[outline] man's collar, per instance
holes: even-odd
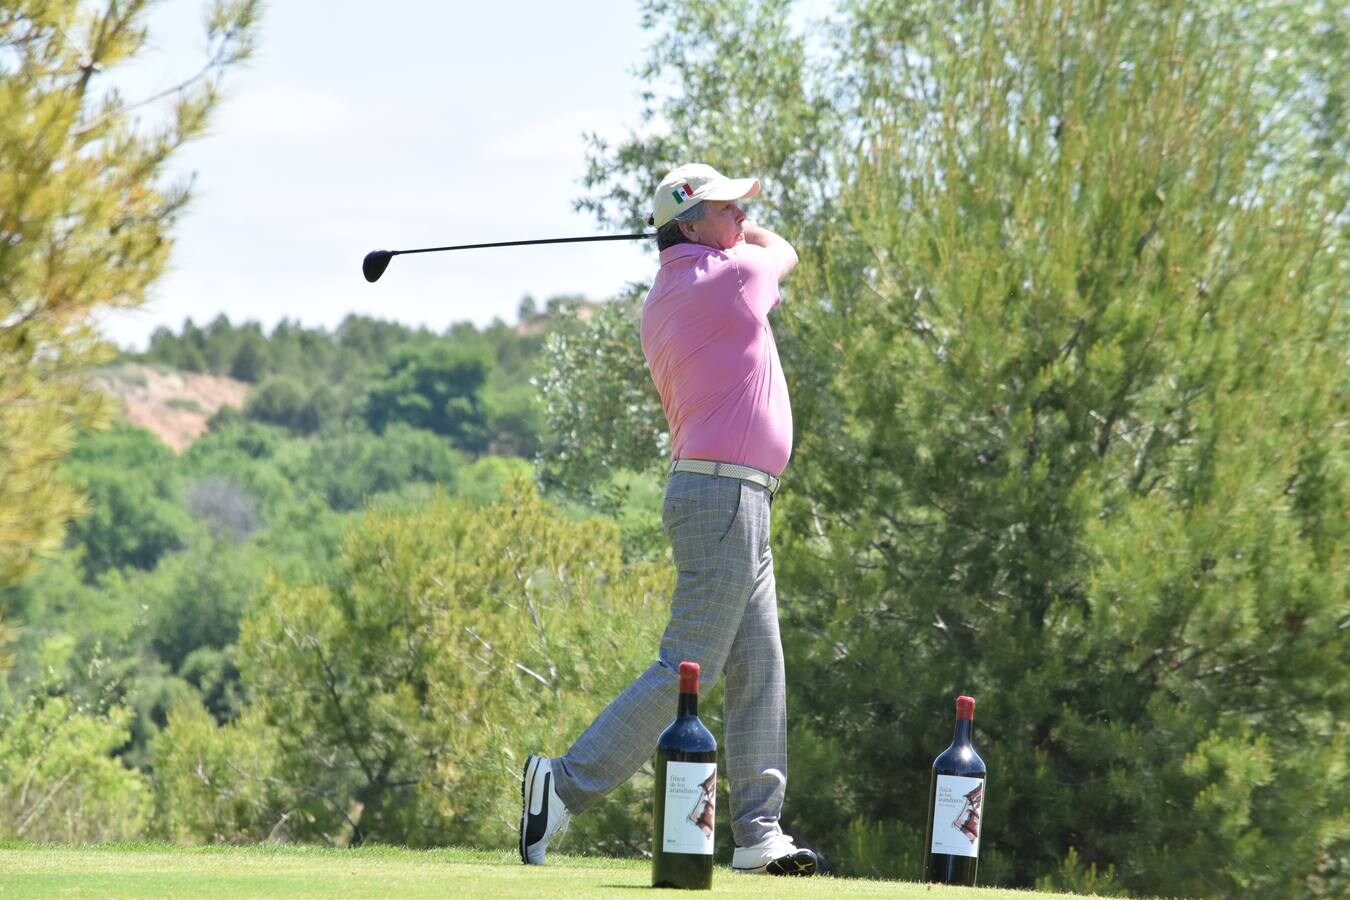
[[[725,254],[725,252],[704,244],[694,243],[684,243],[665,248],[660,253],[659,258],[662,265],[674,260],[685,257],[698,257],[713,253]]]

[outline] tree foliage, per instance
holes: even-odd
[[[272,748],[248,750],[256,769],[217,748],[253,738],[230,725],[213,737],[199,714],[181,713],[161,740],[155,771],[172,787],[175,831],[206,837],[211,815],[194,810],[230,807],[228,834],[259,839],[281,822],[291,837],[342,844],[367,840],[423,846],[451,843],[490,846],[508,841],[516,820],[521,752],[555,749],[560,735],[577,733],[608,697],[646,665],[658,639],[669,576],[650,567],[623,568],[612,527],[597,521],[571,522],[519,481],[498,501],[478,509],[440,497],[406,511],[372,511],[345,544],[339,575],[328,584],[274,582],[266,592],[267,602],[244,626],[241,645],[244,680],[265,720],[248,719],[247,732],[267,735]],[[635,846],[647,832],[646,800],[628,789],[608,822],[618,830],[585,838],[597,844]],[[202,780],[190,775],[212,759]]]
[[[411,484],[433,484],[452,489],[466,460],[445,438],[431,432],[396,422],[379,435],[364,430],[330,431],[279,460],[281,470],[291,482],[302,490],[312,490],[324,499],[330,508],[337,511],[359,510],[372,496],[397,490]]]
[[[99,421],[102,411],[96,395],[85,388],[89,367],[108,355],[90,319],[96,310],[137,305],[167,262],[172,228],[189,196],[188,187],[165,182],[165,165],[183,143],[201,134],[219,98],[219,78],[224,69],[249,54],[259,0],[217,0],[208,19],[209,60],[200,75],[173,92],[174,106],[166,122],[146,128],[116,89],[102,89],[104,75],[139,55],[147,45],[147,2],[99,3],[60,0],[41,4],[7,2],[0,5],[0,559],[0,584],[12,583],[26,570],[34,552],[59,544],[65,520],[81,508],[77,490],[51,477],[80,427]]]
[[[186,320],[180,334],[161,327],[152,337],[147,352],[129,357],[186,370],[240,378],[257,384],[243,412],[245,419],[281,426],[300,436],[359,424],[380,432],[393,421],[444,434],[462,451],[534,457],[541,448],[544,416],[533,382],[544,337],[568,320],[576,298],[554,297],[545,311],[513,328],[498,320],[481,330],[469,323],[457,323],[442,333],[351,315],[333,332],[284,320],[268,335],[253,321],[234,325],[222,314],[204,328]]]
[[[166,729],[154,739],[153,749],[156,778],[154,833],[164,839],[186,844],[207,843],[246,844],[266,840],[287,840],[290,836],[290,819],[307,822],[304,813],[288,805],[286,785],[277,778],[276,735],[263,719],[261,708],[247,708],[238,720],[222,726],[198,702],[184,702],[170,712]]]
[[[571,496],[588,496],[607,479],[616,462],[634,471],[653,471],[668,453],[669,442],[660,401],[648,378],[640,344],[638,297],[628,297],[599,308],[587,321],[576,320],[550,335],[544,348],[549,363],[540,382],[550,440],[539,460],[543,483]]]
[[[793,395],[797,444],[775,525],[796,723],[790,816],[840,840],[846,869],[917,877],[928,763],[949,735],[950,697],[965,690],[982,699],[976,731],[993,771],[982,874],[991,882],[1202,895],[1292,895],[1343,888],[1349,818],[1345,758],[1350,651],[1346,638],[1345,236],[1344,15],[1329,5],[1126,3],[851,3],[817,67],[774,4],[651,3],[647,23],[660,32],[645,76],[682,92],[652,99],[652,111],[682,130],[596,149],[590,183],[605,193],[593,206],[615,224],[635,218],[664,167],[693,158],[765,180],[761,217],[795,241],[801,256],[776,327]],[[651,426],[641,406],[607,407],[617,377],[642,382],[635,346],[626,365],[555,356],[578,422],[606,409],[639,435]],[[768,71],[800,73],[794,87],[730,76],[756,46]],[[605,446],[592,463],[649,465],[647,445],[624,457]]]
[[[497,346],[499,369],[520,380],[532,369],[534,339],[506,329],[455,328],[443,336],[367,321],[350,320],[341,332],[375,354],[338,386],[344,409],[313,429],[268,425],[235,412],[216,415],[209,432],[178,457],[145,430],[124,424],[82,434],[58,474],[88,497],[89,513],[68,523],[66,546],[16,584],[0,589],[0,616],[18,631],[7,685],[19,702],[41,690],[49,677],[61,679],[61,693],[77,704],[113,705],[131,712],[128,740],[116,750],[118,758],[148,771],[151,741],[166,722],[170,709],[185,697],[195,697],[219,723],[229,723],[248,710],[235,659],[239,622],[254,608],[268,573],[292,581],[323,581],[332,575],[344,532],[368,503],[389,511],[417,506],[439,485],[480,506],[499,497],[503,484],[532,470],[527,461],[486,456],[472,462],[442,435],[394,422],[380,435],[367,430],[355,402],[381,370],[381,354],[390,359],[413,343],[462,345],[471,353]],[[289,356],[292,372],[321,371],[331,360],[335,342],[321,333],[291,328],[276,347],[310,346],[305,335],[318,334],[313,359]],[[234,328],[220,319],[205,348],[215,354],[255,328]],[[232,357],[221,351],[222,365],[233,365]]]
[[[69,523],[67,545],[79,548],[85,580],[92,583],[104,572],[125,567],[152,570],[163,555],[183,548],[192,523],[179,495],[177,483],[166,475],[171,468],[173,455],[169,448],[143,429],[120,424],[105,432],[91,434],[76,446],[60,473],[62,480],[75,485],[88,504],[88,512]]]
[[[106,713],[80,709],[64,696],[49,697],[39,693],[20,706],[0,709],[0,828],[0,839],[45,842],[85,843],[139,839],[150,817],[151,789],[145,776],[124,766],[112,753],[126,740],[130,713],[117,707]]]
[[[393,423],[401,423],[446,436],[465,449],[476,452],[486,449],[486,417],[479,397],[491,364],[484,354],[446,344],[409,348],[397,354],[380,378],[370,388],[366,401],[366,417],[371,429],[381,433]]]

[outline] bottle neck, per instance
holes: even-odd
[[[679,695],[677,716],[681,717],[698,715],[698,694],[695,692],[691,693],[681,692]]]
[[[972,720],[958,717],[956,721],[953,744],[971,744],[971,738]]]

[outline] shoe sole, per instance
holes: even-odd
[[[778,876],[803,877],[815,875],[819,871],[818,857],[813,851],[802,848],[793,853],[770,861],[764,865],[752,868],[738,868],[733,866],[733,872],[747,875],[766,874]]]
[[[765,866],[767,874],[783,876],[811,876],[817,873],[818,863],[816,854],[809,850],[800,849],[795,853],[772,861]]]

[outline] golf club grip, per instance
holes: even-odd
[[[540,239],[482,243],[393,251],[390,255],[403,255],[419,253],[515,246],[622,240],[632,240],[653,237],[654,233],[641,232],[627,234]]]

